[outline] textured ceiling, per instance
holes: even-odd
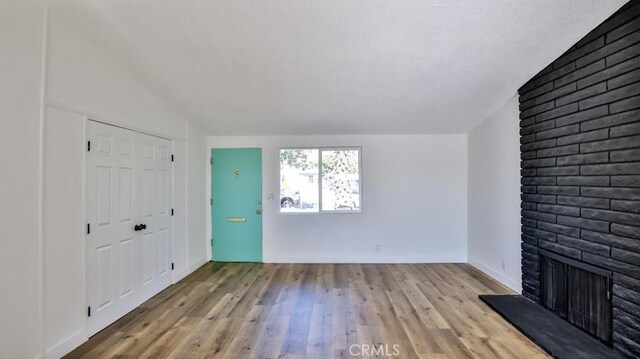
[[[525,82],[624,4],[625,0],[510,0],[440,0],[321,0],[315,1],[293,0],[256,1],[168,0],[50,0],[50,6],[85,33],[101,42],[129,67],[210,134],[225,135],[384,134],[441,133],[466,133],[500,106]]]

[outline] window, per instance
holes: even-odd
[[[304,149],[280,149],[280,207],[282,213],[316,213],[320,212],[339,213],[356,213],[361,212],[361,167],[360,148],[308,148]]]

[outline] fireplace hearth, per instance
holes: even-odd
[[[593,359],[609,359],[617,357],[612,349],[593,336],[566,321],[556,314],[527,298],[521,295],[479,295],[480,299],[540,347],[555,358],[562,359],[586,358]]]

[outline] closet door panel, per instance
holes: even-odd
[[[139,201],[142,209],[140,217],[146,228],[141,231],[145,239],[141,257],[145,271],[145,275],[141,283],[144,296],[149,298],[168,286],[172,283],[171,266],[171,251],[172,221],[171,217],[172,189],[171,180],[172,176],[171,151],[172,145],[171,141],[143,134],[138,134],[138,144],[143,154],[140,159],[139,164],[142,181]]]
[[[133,309],[139,301],[140,294],[135,285],[137,276],[136,251],[136,238],[134,228],[137,209],[134,195],[137,188],[135,149],[136,133],[116,127],[90,121],[87,125],[87,136],[92,146],[87,154],[86,182],[87,204],[86,208],[87,232],[85,247],[87,297],[90,313],[88,320],[89,336],[95,333]]]

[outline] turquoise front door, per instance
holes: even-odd
[[[262,262],[262,170],[261,149],[212,149],[212,252],[214,261],[227,262]]]

